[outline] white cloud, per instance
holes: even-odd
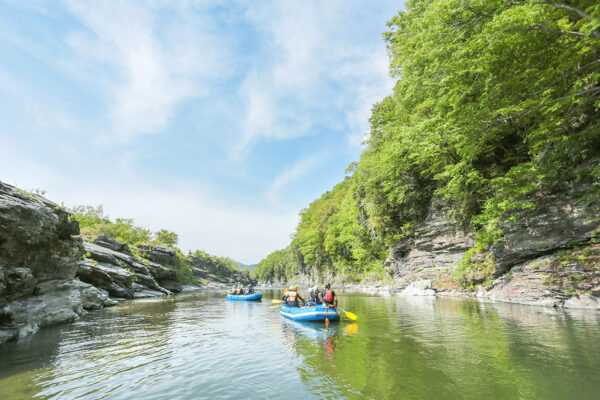
[[[82,78],[96,83],[100,90],[106,90],[109,126],[103,127],[111,139],[119,138],[127,141],[140,134],[161,132],[166,128],[178,104],[193,97],[207,96],[210,92],[211,81],[225,78],[228,73],[226,58],[227,48],[213,36],[211,21],[204,14],[192,14],[184,5],[171,10],[179,15],[175,21],[165,20],[160,13],[159,3],[148,3],[133,1],[68,1],[70,13],[75,15],[86,29],[70,33],[67,40],[74,53],[73,59],[66,60],[65,65]]]
[[[73,21],[53,1],[14,2],[49,15],[47,27],[15,29],[21,21],[1,21],[0,37],[40,63],[43,80],[25,70],[0,71],[0,91],[7,93],[19,115],[10,115],[0,129],[0,178],[27,188],[44,188],[52,200],[69,204],[103,204],[111,217],[135,217],[137,223],[155,230],[163,228],[178,232],[183,249],[200,248],[214,254],[230,256],[244,262],[255,262],[275,249],[286,246],[298,220],[296,207],[286,207],[285,194],[324,165],[325,153],[305,158],[290,166],[269,183],[261,176],[249,176],[258,168],[245,163],[239,168],[226,168],[220,149],[213,149],[218,163],[196,171],[182,170],[193,163],[179,163],[177,145],[158,152],[151,145],[171,146],[170,137],[142,142],[143,134],[165,133],[174,119],[188,132],[172,141],[193,139],[190,149],[216,143],[194,135],[219,135],[219,145],[235,136],[237,144],[228,149],[239,160],[262,138],[281,140],[331,131],[347,131],[346,142],[356,144],[366,131],[371,105],[392,91],[384,46],[379,38],[365,39],[364,23],[372,23],[371,7],[357,0],[237,2],[227,13],[221,5],[231,7],[231,2],[145,1],[86,1],[64,0]],[[251,193],[244,199],[232,199],[221,193],[232,193],[228,185],[242,180],[233,174],[248,174],[248,180],[268,189]],[[195,109],[203,107],[210,101],[215,119],[202,126],[204,116],[175,115],[188,101],[200,99]],[[209,188],[201,180],[218,181],[211,170],[220,170],[226,178]],[[101,134],[107,146],[92,146],[89,141]],[[168,166],[160,170],[161,176],[150,176],[154,163]],[[268,154],[260,154],[272,164],[278,163]],[[152,160],[157,154],[170,160]],[[192,159],[193,150],[181,155]],[[179,176],[193,177],[184,183]],[[222,18],[218,22],[212,6]],[[257,208],[249,204],[266,203]]]
[[[391,92],[393,81],[387,74],[387,58],[383,42],[377,47],[363,43],[360,35],[361,13],[353,10],[361,10],[346,1],[317,2],[313,1],[295,2],[274,1],[255,4],[247,13],[247,18],[265,37],[259,63],[247,75],[238,93],[245,104],[244,120],[241,126],[241,137],[231,152],[234,158],[241,158],[259,137],[286,139],[313,134],[318,129],[349,129],[347,143],[353,144],[367,132],[371,105]]]
[[[282,172],[277,176],[275,178],[271,184],[267,194],[267,197],[272,204],[280,206],[279,199],[279,194],[284,187],[305,176],[312,172],[322,165],[325,159],[325,153],[314,155],[301,159],[292,166]]]

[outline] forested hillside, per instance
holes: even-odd
[[[459,229],[473,233],[477,249],[481,252],[502,238],[501,223],[511,211],[532,208],[531,195],[541,189],[550,190],[561,182],[574,178],[588,180],[592,195],[599,193],[600,117],[600,3],[591,0],[563,2],[546,1],[454,0],[414,0],[406,3],[406,9],[392,18],[384,35],[389,50],[391,74],[397,81],[392,94],[373,106],[370,135],[359,161],[349,166],[346,179],[301,211],[301,220],[289,248],[273,253],[259,263],[254,272],[259,279],[285,281],[301,270],[316,267],[320,274],[340,274],[358,281],[368,273],[381,273],[390,247],[403,238],[410,237],[425,217],[432,198],[441,198]]]

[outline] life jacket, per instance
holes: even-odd
[[[297,300],[298,295],[296,291],[292,290],[289,290],[286,294],[286,302],[288,306],[298,306],[298,298]]]
[[[325,302],[329,303],[333,303],[334,298],[333,297],[333,291],[329,289],[328,289],[324,291],[324,295],[323,298]]]

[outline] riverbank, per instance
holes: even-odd
[[[452,217],[452,205],[435,198],[429,206],[426,218],[415,230],[414,234],[399,241],[391,248],[381,271],[364,274],[362,280],[334,272],[325,264],[318,266],[302,265],[301,271],[285,282],[279,281],[261,282],[267,285],[297,284],[306,287],[327,282],[338,288],[347,288],[373,293],[390,293],[407,296],[470,297],[483,300],[545,306],[600,310],[600,197],[590,180],[573,177],[571,181],[557,182],[552,188],[532,194],[528,199],[532,206],[514,212],[501,222],[502,238],[484,249],[477,248],[474,232],[464,228]]]
[[[209,258],[198,257],[191,254],[184,258],[168,247],[149,243],[132,246],[107,236],[81,237],[78,221],[60,206],[38,194],[34,194],[0,182],[0,343],[30,335],[43,327],[75,321],[90,311],[116,305],[123,300],[166,296],[203,287],[210,288],[230,287],[234,283],[248,284],[254,282],[247,272],[234,271]],[[182,263],[186,263],[186,271],[191,271],[191,276],[181,277]]]

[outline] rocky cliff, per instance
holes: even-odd
[[[459,228],[449,215],[450,207],[439,199],[432,202],[427,217],[412,237],[401,240],[392,248],[385,264],[385,276],[368,276],[358,284],[349,282],[343,277],[320,271],[313,266],[294,278],[293,282],[306,286],[327,280],[340,287],[358,288],[363,290],[395,292],[402,295],[448,295],[472,296],[478,299],[562,307],[600,309],[600,245],[595,243],[600,241],[600,197],[590,183],[581,179],[555,185],[551,190],[534,194],[529,198],[536,208],[514,212],[502,225],[503,238],[482,254],[469,252],[475,245],[474,234]],[[469,265],[465,267],[465,257],[471,258]]]
[[[89,311],[116,304],[122,300],[154,296],[163,296],[203,286],[222,287],[236,283],[246,284],[255,282],[246,274],[221,267],[208,260],[195,257],[179,258],[172,248],[151,244],[132,247],[105,236],[95,237],[93,243],[81,240],[78,222],[58,205],[42,197],[0,182],[0,343],[30,334],[44,326],[73,321]],[[189,263],[193,272],[192,284],[182,285],[178,276],[182,262]]]

